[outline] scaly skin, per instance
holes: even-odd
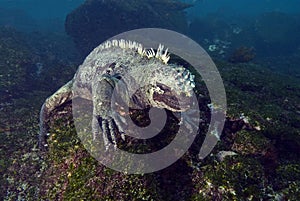
[[[178,65],[168,65],[169,56],[161,45],[156,52],[152,50],[145,51],[140,44],[129,41],[119,40],[121,41],[110,41],[103,44],[94,49],[79,68],[73,79],[48,98],[46,100],[42,107],[40,115],[40,132],[39,143],[41,150],[47,146],[46,139],[46,135],[49,128],[47,122],[49,121],[50,113],[60,106],[76,97],[84,98],[93,102],[93,117],[92,124],[93,138],[103,135],[104,144],[108,146],[109,142],[108,137],[110,137],[112,143],[116,145],[115,138],[117,132],[122,132],[121,123],[119,119],[113,112],[111,108],[111,99],[115,89],[117,88],[121,99],[128,107],[136,109],[143,109],[153,107],[169,110],[175,112],[185,111],[189,109],[189,99],[194,86],[193,77],[189,71]]]

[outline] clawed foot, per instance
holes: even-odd
[[[93,140],[95,140],[102,135],[102,139],[106,150],[112,145],[113,145],[115,149],[117,146],[117,141],[119,135],[123,141],[124,139],[125,141],[125,136],[124,131],[122,128],[125,123],[123,117],[118,116],[114,117],[115,118],[109,116],[109,117],[104,118],[100,116],[94,116],[92,124],[93,136]]]

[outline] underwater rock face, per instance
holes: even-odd
[[[298,129],[292,126],[297,119],[295,111],[284,111],[281,101],[278,97],[286,97],[290,92],[282,90],[282,85],[289,83],[284,77],[275,75],[261,66],[247,63],[241,64],[223,63],[217,63],[223,66],[222,70],[229,98],[229,111],[220,143],[214,150],[211,156],[202,161],[195,159],[201,139],[195,143],[188,153],[171,166],[161,171],[142,175],[129,175],[112,170],[99,163],[86,151],[77,135],[73,121],[71,103],[57,109],[51,116],[49,121],[51,134],[48,140],[49,150],[44,157],[46,165],[41,176],[40,195],[40,200],[76,200],[80,199],[91,200],[156,200],[160,201],[173,200],[189,200],[193,201],[202,200],[280,200],[296,200],[299,196],[299,177],[300,169],[297,150],[290,152],[291,146],[284,145],[293,140],[294,144],[299,144]],[[290,108],[298,103],[299,85],[295,86],[290,83],[294,90],[288,104]],[[258,88],[263,85],[265,90],[241,90],[245,79],[248,87]],[[218,154],[223,152],[227,153],[237,153],[237,155],[227,156],[222,161],[218,160]],[[138,121],[145,121],[146,117],[140,114],[134,114]],[[144,153],[141,146],[134,146],[140,153]],[[266,104],[269,100],[277,100],[274,105]],[[288,114],[289,119],[287,123],[282,114]],[[270,75],[266,81],[261,78],[266,74]],[[281,83],[273,82],[279,78],[283,79]],[[278,93],[270,93],[276,88]],[[128,140],[132,144],[137,142]],[[246,111],[244,115],[240,113]]]
[[[32,56],[29,49],[24,40],[24,36],[20,33],[13,29],[8,27],[0,27],[0,80],[0,93],[1,99],[6,101],[11,99],[12,97],[21,96],[28,85],[28,81],[30,77],[30,70],[32,63]]]
[[[178,32],[185,33],[187,28],[187,22],[185,16],[184,9],[191,6],[175,0],[154,1],[126,0],[109,0],[111,1],[88,0],[83,4],[68,15],[65,24],[66,32],[73,38],[83,56],[85,56],[94,48],[107,39],[122,32],[134,29],[141,28],[153,27],[170,29]]]
[[[253,47],[245,47],[243,46],[238,48],[230,55],[229,60],[229,62],[234,63],[241,63],[248,62],[254,59],[255,58],[255,54],[254,49]]]

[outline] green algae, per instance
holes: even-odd
[[[291,79],[285,75],[277,74],[260,65],[248,64],[240,64],[236,65],[223,62],[218,63],[228,96],[228,118],[232,120],[238,119],[242,116],[246,117],[250,126],[246,129],[238,130],[232,137],[232,144],[226,144],[215,148],[212,155],[200,162],[190,155],[192,150],[173,166],[159,172],[145,175],[128,175],[120,173],[105,167],[93,158],[84,148],[76,133],[71,116],[66,114],[71,114],[69,104],[54,114],[48,141],[48,152],[44,153],[37,151],[38,119],[39,107],[49,92],[33,91],[26,89],[26,96],[20,97],[16,90],[26,88],[26,82],[23,77],[24,72],[18,64],[18,59],[28,64],[32,63],[27,48],[20,43],[18,45],[10,39],[5,44],[11,43],[10,47],[2,45],[2,56],[10,60],[8,64],[3,62],[2,68],[3,75],[8,72],[3,69],[9,67],[16,73],[11,82],[4,81],[0,84],[15,91],[7,104],[3,106],[0,115],[0,139],[2,143],[0,147],[0,167],[1,179],[0,197],[9,200],[99,200],[225,200],[273,200],[279,198],[283,199],[298,200],[300,186],[298,149],[300,145],[299,120],[299,82]],[[238,152],[237,156],[227,157],[221,162],[216,161],[215,154],[224,149]],[[61,66],[45,62],[55,66],[49,69],[48,75],[52,77],[59,77]],[[53,88],[67,80],[72,73],[73,67],[69,67]],[[267,154],[270,146],[279,157],[272,158]],[[47,78],[42,85],[47,86],[55,81]],[[1,102],[7,102],[7,96],[1,96]],[[275,162],[273,167],[268,167],[270,162],[264,160]]]
[[[273,72],[266,67],[253,64],[245,64],[233,65],[223,62],[217,63],[222,76],[226,89],[228,104],[228,117],[238,118],[242,115],[248,118],[249,123],[255,127],[259,126],[265,136],[273,140],[285,139],[286,142],[293,138],[295,146],[299,146],[299,133],[298,124],[299,116],[298,114],[299,110],[298,106],[300,89],[300,85],[298,81],[284,74],[277,74]]]
[[[292,199],[297,197],[299,181],[298,176],[292,179],[288,176],[299,167],[292,165],[288,167],[280,160],[271,157],[268,153],[279,150],[284,152],[279,154],[279,158],[287,158],[286,147],[276,145],[283,142],[279,138],[284,133],[292,139],[292,133],[297,133],[297,125],[292,126],[297,119],[297,115],[291,116],[287,119],[282,117],[282,112],[294,113],[280,103],[279,94],[291,97],[291,100],[296,101],[295,97],[280,90],[276,94],[271,93],[274,83],[267,83],[271,80],[275,81],[276,76],[260,83],[253,83],[257,80],[250,81],[244,86],[247,90],[240,90],[241,85],[237,84],[243,80],[236,79],[233,86],[227,84],[226,81],[231,75],[227,69],[228,77],[224,76],[225,84],[230,101],[228,117],[234,119],[243,116],[248,120],[248,129],[243,128],[234,133],[232,143],[224,146],[217,146],[213,153],[216,153],[224,148],[238,152],[237,156],[226,157],[224,161],[218,163],[212,155],[196,166],[189,160],[196,160],[190,156],[185,156],[180,160],[181,165],[175,164],[176,169],[168,168],[160,172],[144,175],[128,175],[120,173],[105,167],[90,156],[82,146],[77,136],[70,117],[56,115],[53,122],[49,142],[49,151],[47,155],[48,173],[43,177],[47,184],[43,187],[45,191],[42,197],[62,200],[86,198],[92,200],[173,200],[180,197],[186,200],[262,200],[274,199],[279,197]],[[250,67],[245,64],[246,68],[233,73],[235,77],[242,77],[244,73],[248,72]],[[262,85],[270,97],[259,99],[261,91],[256,91],[255,87],[262,89]],[[261,74],[261,69],[256,71],[254,66],[253,75]],[[231,65],[226,67],[236,70],[236,65]],[[274,166],[270,167],[268,160],[273,160]],[[188,182],[183,187],[181,183],[185,180]],[[180,194],[187,191],[188,195]],[[291,158],[297,158],[296,153]],[[167,174],[172,175],[166,179]],[[286,163],[292,163],[287,159]],[[244,67],[237,64],[239,68]],[[236,95],[236,99],[231,99]]]
[[[196,187],[196,193],[193,195],[192,200],[214,200],[218,199],[227,200],[258,200],[263,198],[264,194],[264,188],[263,183],[265,182],[265,178],[263,168],[259,161],[253,158],[247,157],[237,156],[227,158],[222,162],[213,162],[209,164],[203,166],[199,169],[203,174],[200,179],[200,181]]]
[[[84,198],[90,200],[115,200],[117,196],[121,200],[149,200],[150,197],[154,197],[155,191],[148,187],[154,184],[146,184],[149,176],[135,175],[127,175],[110,169],[105,167],[96,160],[85,150],[78,137],[74,127],[71,122],[72,118],[58,115],[56,119],[53,119],[51,125],[50,136],[48,140],[48,147],[49,151],[47,155],[46,163],[48,164],[48,169],[43,176],[44,180],[42,197],[44,198],[73,200],[72,199]],[[66,108],[70,109],[70,105]]]
[[[270,140],[263,136],[261,132],[255,131],[250,131],[242,130],[238,132],[237,131],[235,138],[234,143],[231,149],[243,155],[251,154],[254,155],[264,155],[267,151],[267,150],[271,148],[272,144],[271,145]]]
[[[31,63],[32,63],[31,58],[31,54],[29,49],[26,45],[23,37],[19,33],[12,29],[0,27],[0,58],[2,58],[0,61],[0,87],[1,85],[0,92],[1,96],[6,98],[8,101],[13,96],[21,96],[28,85],[27,80],[28,82],[28,73]]]

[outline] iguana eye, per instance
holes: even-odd
[[[112,75],[114,69],[116,65],[116,63],[114,62],[106,66],[107,68],[105,72],[106,74],[111,75]]]
[[[108,68],[106,71],[106,75],[107,74],[111,75],[112,71],[112,68]]]

